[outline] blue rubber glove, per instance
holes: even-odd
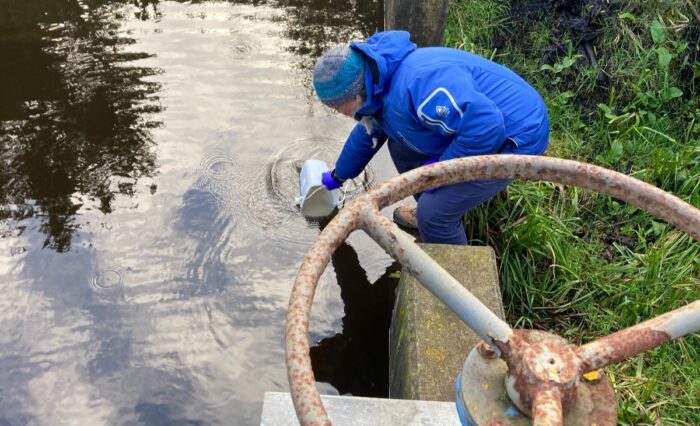
[[[337,189],[342,186],[343,182],[336,179],[334,175],[334,170],[328,171],[322,174],[322,183],[329,191]]]
[[[438,159],[434,158],[431,158],[422,164],[422,166],[426,166],[438,162]],[[437,187],[435,188],[430,188],[425,190],[424,192],[428,193],[432,193],[441,187]]]

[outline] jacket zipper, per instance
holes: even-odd
[[[400,132],[396,132],[400,138],[401,142],[408,146],[409,148],[415,152],[424,156],[430,157],[430,155],[422,151],[409,142],[407,138],[405,138]]]

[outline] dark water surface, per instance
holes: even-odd
[[[331,165],[353,123],[320,106],[309,85],[313,58],[336,43],[367,36],[381,27],[382,2],[292,1],[207,2],[60,0],[0,0],[0,311],[0,425],[199,424],[258,424],[264,391],[288,390],[284,361],[284,331],[288,298],[297,267],[319,232],[319,224],[306,221],[297,211],[298,168],[305,158],[321,158]],[[327,392],[379,395],[386,391],[384,383],[386,305],[391,303],[393,281],[386,278],[397,267],[368,237],[355,232],[341,248],[321,281],[313,312],[312,335],[315,369]],[[394,174],[384,150],[350,189],[352,194]]]

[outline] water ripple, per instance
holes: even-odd
[[[221,153],[213,153],[203,158],[200,163],[200,173],[207,178],[219,181],[226,181],[233,180],[237,175],[238,166],[234,158],[228,155]]]
[[[111,290],[117,288],[123,284],[123,274],[119,271],[115,269],[110,269],[108,268],[96,274],[90,282],[90,287],[95,290]]]
[[[278,237],[284,237],[298,238],[298,234],[290,235],[282,230],[301,219],[300,213],[297,205],[297,199],[299,195],[299,171],[304,160],[308,158],[320,158],[327,162],[331,156],[330,152],[326,151],[321,140],[305,139],[289,143],[259,166],[257,174],[243,181],[241,185],[241,199],[245,206],[245,213],[249,221],[264,229],[276,229]]]

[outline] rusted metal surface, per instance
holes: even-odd
[[[499,347],[508,366],[508,373],[506,381],[506,389],[511,399],[523,413],[533,413],[533,418],[547,412],[547,409],[556,406],[556,413],[551,413],[547,418],[562,418],[562,413],[571,407],[574,399],[579,378],[579,366],[574,352],[575,347],[562,338],[553,334],[535,330],[515,330],[509,341],[494,343]],[[552,395],[556,395],[556,401],[546,399]],[[535,406],[540,403],[540,407]]]
[[[587,416],[589,420],[588,425],[607,426],[612,426],[617,424],[617,405],[614,391],[610,382],[605,375],[603,371],[600,371],[595,380],[585,380],[584,383],[580,383],[577,388],[576,405],[575,409],[581,412],[582,414],[574,412],[570,413],[573,415]]]
[[[306,425],[329,425],[330,421],[323,406],[317,389],[310,362],[310,350],[308,341],[310,312],[317,283],[330,260],[332,254],[356,226],[358,218],[356,212],[352,209],[345,209],[338,214],[336,218],[326,226],[305,258],[298,272],[291,296],[288,311],[286,341],[286,361],[288,378],[296,412],[301,424]]]
[[[492,349],[492,347],[484,342],[485,341],[481,341],[477,344],[476,349],[480,355],[484,358],[489,359],[494,359],[498,357],[498,353]]]
[[[456,159],[436,163],[404,173],[381,184],[370,192],[376,198],[378,208],[383,208],[417,192],[430,188],[463,181],[486,179],[514,179],[557,182],[589,189],[610,195],[643,209],[672,224],[700,241],[700,211],[694,207],[678,198],[651,185],[626,175],[593,165],[567,160],[538,156],[506,155],[488,155]]]
[[[444,276],[435,263],[415,252],[412,241],[404,241],[387,220],[378,215],[378,210],[406,197],[426,189],[469,180],[505,179],[542,180],[577,186],[608,194],[647,211],[673,225],[700,241],[700,211],[682,200],[657,188],[628,176],[592,165],[547,157],[508,155],[492,155],[456,159],[437,163],[402,174],[384,183],[346,206],[324,230],[306,257],[297,275],[290,299],[286,341],[288,378],[295,407],[300,422],[305,425],[330,424],[315,386],[309,354],[308,332],[311,306],[317,283],[335,249],[361,223],[393,257],[406,265],[424,285],[431,285],[448,305],[462,311],[462,319],[504,356],[511,371],[513,396],[524,408],[532,408],[534,398],[536,421],[540,421],[539,417],[556,419],[552,399],[555,394],[561,398],[561,409],[565,416],[568,405],[576,394],[576,385],[580,374],[623,359],[691,332],[700,329],[700,301],[655,319],[577,348],[562,342],[536,346],[526,340],[531,337],[524,329],[513,331],[493,314],[485,313],[469,292],[453,292],[449,283],[441,287]],[[561,373],[558,379],[542,366],[542,354],[555,354]],[[466,314],[471,309],[477,309],[476,315]]]
[[[604,337],[580,347],[575,350],[583,372],[599,369],[611,363],[615,363],[700,329],[700,300],[652,319]]]
[[[534,396],[532,414],[533,422],[533,426],[563,426],[563,414],[561,398],[558,389],[554,388],[540,391]]]
[[[360,216],[360,226],[367,233],[389,254],[400,263],[427,289],[446,305],[485,341],[490,342],[494,339],[507,341],[513,332],[509,325],[503,321],[446,271],[416,244],[411,237],[402,231],[392,222],[381,214],[377,209],[370,205],[364,208]]]
[[[566,410],[558,401],[562,398],[557,388],[541,382],[526,383],[521,389],[526,393],[528,386],[534,393],[530,395],[532,408],[517,409],[514,399],[521,399],[518,395],[512,396],[512,384],[507,384],[506,379],[515,368],[505,363],[508,358],[502,359],[481,354],[483,349],[489,347],[483,341],[469,353],[462,370],[458,397],[464,410],[468,424],[510,426],[530,426],[534,420],[555,423],[561,416],[566,426],[614,426],[617,422],[617,406],[614,393],[610,382],[602,371],[586,380],[577,380],[575,395],[570,401]],[[559,344],[566,345],[566,341],[552,334],[530,330],[516,330],[513,337],[521,343],[519,350],[536,354],[536,348],[540,343]],[[550,364],[548,358],[540,358],[544,363],[538,374],[564,382],[543,369]],[[538,392],[547,392],[542,397],[538,397]],[[524,378],[529,377],[521,369]],[[508,394],[510,398],[503,398],[503,394]]]

